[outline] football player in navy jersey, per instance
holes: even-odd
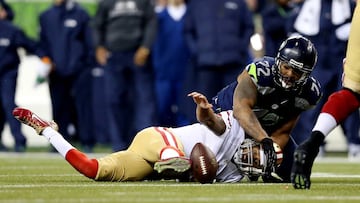
[[[282,178],[284,182],[290,182],[290,176],[293,153],[297,145],[295,141],[291,138],[290,134],[301,112],[305,111],[314,107],[318,102],[322,94],[320,85],[318,81],[310,75],[316,63],[317,57],[317,52],[311,41],[301,36],[295,36],[287,39],[282,43],[276,57],[264,57],[259,59],[248,65],[244,71],[238,76],[237,80],[220,91],[212,100],[214,110],[218,112],[226,110],[233,109],[234,115],[244,129],[247,135],[262,143],[270,143],[263,146],[271,146],[272,140],[281,146],[285,146],[283,150],[284,154],[283,162],[280,167],[276,169],[277,174]],[[265,181],[272,182],[279,181],[269,177],[262,176]],[[273,154],[265,149],[265,154]]]

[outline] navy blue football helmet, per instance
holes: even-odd
[[[305,84],[308,78],[313,70],[315,65],[317,61],[317,53],[316,49],[311,41],[306,38],[302,36],[294,36],[288,38],[281,44],[275,59],[276,63],[276,67],[273,69],[275,73],[274,76],[275,82],[281,87],[287,90],[294,90],[298,89]],[[280,63],[285,63],[293,68],[301,76],[299,80],[294,81],[292,85],[287,84],[284,82],[288,79],[280,73]]]

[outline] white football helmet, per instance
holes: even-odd
[[[234,162],[237,166],[241,173],[248,176],[260,176],[265,174],[266,162],[266,157],[265,155],[261,144],[251,139],[247,138],[243,141],[243,142],[238,148],[234,155],[233,160]],[[276,162],[277,168],[281,163],[283,158],[283,154],[281,149],[279,145],[275,143],[273,145],[277,156],[277,160]]]

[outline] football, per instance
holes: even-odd
[[[201,143],[197,143],[193,148],[190,155],[190,158],[192,162],[192,173],[194,180],[199,182],[203,184],[208,183],[213,183],[216,176],[216,173],[218,169],[218,163],[214,154],[208,147]]]

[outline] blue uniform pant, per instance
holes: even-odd
[[[140,67],[136,66],[133,62],[134,56],[134,52],[113,52],[108,60],[108,63],[105,68],[105,79],[104,90],[106,103],[105,107],[106,111],[109,129],[108,130],[109,133],[113,151],[117,151],[125,149],[129,146],[130,142],[135,134],[139,131],[145,128],[156,124],[156,109],[154,89],[154,84],[153,71],[151,67],[147,65]]]
[[[21,130],[21,123],[19,122],[13,117],[12,112],[15,107],[16,107],[15,100],[15,96],[17,77],[17,70],[13,70],[2,74],[0,77],[0,94],[1,100],[0,105],[1,103],[0,112],[2,119],[3,117],[3,121],[0,125],[3,127],[5,120],[9,124],[10,130],[14,138],[15,145],[15,149],[18,147],[25,147],[26,143],[26,139],[22,133]]]
[[[186,95],[182,95],[182,91],[183,81],[177,81],[162,79],[157,79],[155,82],[156,97],[157,105],[157,113],[159,121],[159,126],[172,127],[183,126],[188,121],[184,120],[184,116],[178,111],[179,103],[179,97],[187,97]]]
[[[51,74],[49,82],[50,93],[52,104],[53,119],[56,121],[59,126],[59,131],[64,137],[66,139],[70,141],[79,139],[83,146],[91,148],[95,145],[95,138],[93,133],[92,116],[92,104],[91,93],[92,89],[91,82],[91,73],[90,69],[87,69],[82,72],[71,76],[61,76],[57,74]],[[75,125],[76,134],[74,136],[68,132],[68,127],[70,123]]]
[[[96,143],[105,144],[109,144],[108,122],[107,119],[105,108],[104,108],[106,103],[105,102],[104,82],[105,72],[103,67],[97,67],[93,69],[92,70],[92,102],[93,108],[92,106],[93,114],[92,118],[93,132],[95,136],[96,134]]]

